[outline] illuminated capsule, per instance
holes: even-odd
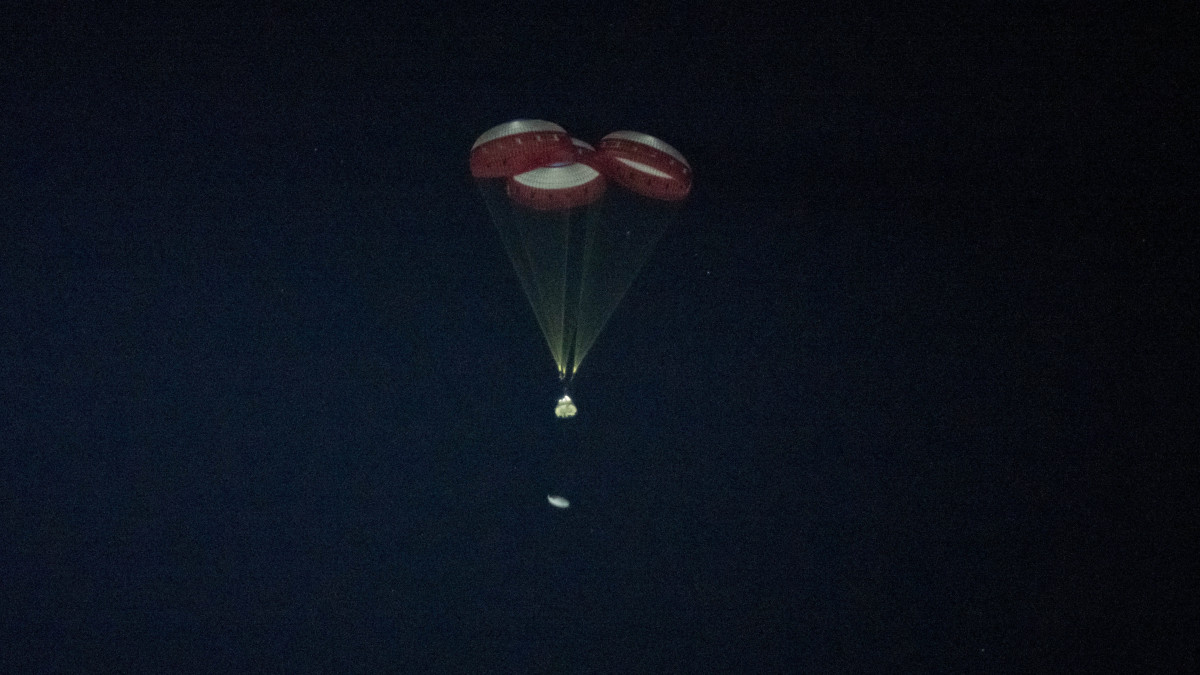
[[[569,395],[565,395],[557,401],[555,412],[556,416],[564,419],[573,417],[577,412],[577,407],[573,402]]]

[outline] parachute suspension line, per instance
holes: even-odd
[[[480,184],[479,189],[519,280],[523,293],[533,312],[537,323],[552,353],[556,359],[561,352],[552,339],[553,329],[548,323],[549,319],[541,307],[544,302],[544,292],[536,272],[536,257],[531,249],[527,234],[511,216],[511,211],[504,208],[505,202],[508,198],[502,186],[498,188],[490,187]],[[489,199],[489,191],[494,192]],[[499,197],[494,193],[498,189]]]
[[[571,304],[572,292],[572,285],[577,283],[578,274],[573,274],[573,260],[572,251],[575,244],[572,240],[573,230],[573,209],[563,213],[562,222],[562,273],[563,281],[560,300],[562,327],[562,337],[561,358],[559,362],[560,378],[568,382],[574,373],[572,362],[578,326],[578,304]]]
[[[561,353],[561,318],[560,316],[556,326],[555,317],[546,312],[545,307],[548,299],[547,295],[552,289],[544,288],[544,279],[537,274],[536,258],[529,248],[529,236],[522,236],[522,247],[525,253],[527,264],[533,278],[533,294],[529,297],[533,309],[553,357],[557,362]]]
[[[583,307],[587,282],[593,276],[592,272],[593,256],[599,228],[598,224],[599,218],[589,218],[586,224],[586,239],[581,266],[582,273],[580,277],[578,294],[576,298],[577,307]],[[573,370],[577,372],[590,347],[590,343],[580,345],[578,327],[574,336],[573,357]],[[583,340],[587,341],[589,337],[585,335]]]

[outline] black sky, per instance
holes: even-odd
[[[0,638],[4,672],[1185,672],[1196,669],[1195,539],[1195,328],[1194,137],[1182,16],[1039,3],[940,7],[703,3],[567,3],[524,9],[409,2],[370,11],[335,3],[206,6],[181,1],[139,10],[21,2],[4,27],[0,271]],[[587,141],[626,127],[664,138],[689,158],[697,175],[692,199],[601,336],[574,387],[581,415],[566,426],[551,417],[555,369],[465,165],[470,145],[484,129],[519,116],[554,120]],[[567,512],[546,505],[551,490],[572,498]]]

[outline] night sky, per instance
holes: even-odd
[[[408,1],[363,11],[338,3],[158,3],[143,12],[46,1],[12,3],[0,35],[0,669],[4,672],[511,672],[582,673],[1189,672],[1197,669],[1200,607],[1190,557],[1196,555],[1196,325],[1195,135],[1181,133],[1198,110],[1186,100],[1185,17],[1018,3],[868,5],[596,2],[498,6]],[[554,364],[466,165],[472,142],[487,128],[518,117],[553,120],[587,142],[624,128],[665,139],[692,162],[694,191],[585,361],[572,389],[581,413],[564,424],[551,413],[560,391]],[[571,509],[551,508],[547,493],[569,497]]]

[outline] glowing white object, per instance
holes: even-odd
[[[577,408],[569,396],[565,394],[557,402],[555,410],[556,416],[563,419],[573,417],[577,412]]]
[[[548,495],[547,498],[548,502],[553,506],[557,508],[564,509],[568,508],[570,504],[569,500],[564,497],[557,495]]]

